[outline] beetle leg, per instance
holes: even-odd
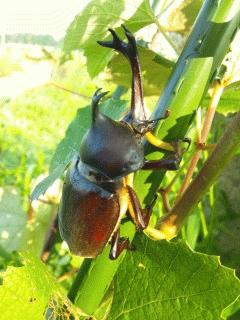
[[[167,158],[159,160],[149,160],[145,159],[143,167],[140,169],[145,170],[160,170],[158,169],[167,170],[177,170],[181,161],[182,157],[181,157],[183,152],[185,152],[189,148],[191,141],[189,138],[185,138],[181,141],[175,141],[170,144],[164,142],[160,140],[159,141],[158,145],[159,147],[162,143],[162,147],[166,147],[164,148],[169,151],[174,151],[173,155]],[[188,145],[186,149],[182,149],[180,142],[184,142],[188,143]]]
[[[146,140],[152,145],[158,148],[169,151],[174,151],[180,153],[181,153],[180,148],[180,143],[183,142],[187,143],[188,145],[186,149],[186,151],[187,151],[191,143],[191,139],[190,138],[186,138],[172,142],[165,142],[162,140],[156,137],[154,134],[149,131],[145,135]]]
[[[114,233],[111,240],[111,248],[109,256],[110,259],[113,260],[117,259],[118,257],[124,249],[130,250],[134,250],[135,249],[133,245],[130,244],[129,239],[120,237],[120,233],[119,229],[114,232]]]
[[[132,72],[132,84],[131,105],[131,109],[129,113],[125,116],[124,121],[131,124],[140,120],[146,120],[146,115],[143,98],[141,71],[137,50],[136,41],[132,33],[123,25],[121,25],[128,40],[127,43],[121,40],[115,32],[114,30],[110,29],[109,30],[112,35],[113,39],[112,41],[96,41],[102,46],[114,49],[119,52],[120,52],[129,60]]]
[[[162,140],[153,135],[151,132],[147,132],[145,136],[145,137],[150,144],[159,148],[169,151],[174,151],[180,153],[180,143],[183,142],[187,143],[188,145],[186,149],[186,151],[188,150],[191,143],[191,139],[189,138],[185,138],[181,140],[177,140],[172,142],[165,142]]]
[[[157,199],[157,195],[154,197],[150,205],[148,205],[143,209],[140,204],[139,200],[134,190],[129,186],[127,186],[129,197],[129,212],[137,228],[142,230],[146,228],[148,226],[152,210],[155,204]]]
[[[171,157],[159,160],[145,160],[143,167],[142,166],[141,170],[173,170],[173,171],[178,169],[181,158],[179,155],[175,154]]]

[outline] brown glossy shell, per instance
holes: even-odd
[[[95,257],[100,253],[108,242],[119,220],[119,203],[117,195],[104,190],[92,182],[84,178],[78,170],[77,167],[73,167],[68,173],[64,183],[62,198],[59,213],[59,227],[62,238],[67,242],[71,252],[84,257]]]

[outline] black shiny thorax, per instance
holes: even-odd
[[[144,160],[144,152],[141,135],[135,131],[129,124],[123,121],[117,122],[99,112],[95,112],[93,122],[91,127],[83,138],[80,150],[80,155],[81,161],[101,173],[105,175],[110,179],[116,179],[127,175],[132,172],[139,170],[143,166]]]

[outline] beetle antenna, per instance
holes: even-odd
[[[100,89],[97,89],[92,98],[92,123],[94,123],[96,119],[99,112],[98,106],[99,102],[103,96],[105,96],[109,91],[104,92],[100,93],[100,92],[102,89],[103,88],[98,88]]]

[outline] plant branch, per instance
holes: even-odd
[[[53,210],[53,212],[52,214],[54,217],[47,232],[43,247],[41,253],[41,259],[43,262],[47,262],[48,259],[52,249],[55,243],[56,237],[56,235],[58,231],[58,221],[57,208],[55,205],[52,210]]]
[[[208,109],[206,115],[202,130],[200,131],[197,144],[200,145],[204,145],[206,142],[213,120],[216,110],[218,104],[220,100],[222,93],[224,89],[224,85],[223,82],[221,82],[217,81],[214,86],[213,91]],[[192,178],[192,176],[199,160],[201,156],[203,150],[197,148],[192,158],[188,169],[182,184],[179,191],[176,201],[179,199],[184,192],[188,186]]]
[[[240,145],[240,111],[233,119],[227,128],[213,151],[194,180],[192,182],[179,200],[168,214],[161,218],[157,226],[159,239],[170,239],[176,236],[184,221],[190,214],[192,210],[214,182],[235,154]]]

